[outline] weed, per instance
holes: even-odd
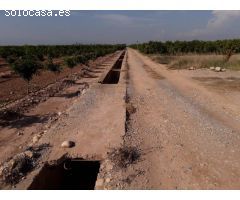
[[[8,184],[13,185],[19,182],[19,180],[23,177],[35,167],[36,167],[37,163],[38,163],[38,159],[42,154],[45,150],[49,148],[49,144],[43,144],[41,145],[27,148],[24,152],[18,154],[11,158],[3,164],[0,168],[0,174],[1,182]]]
[[[139,159],[141,155],[140,150],[136,147],[124,146],[118,149],[113,149],[109,154],[109,156],[113,163],[115,163],[116,166],[120,168],[125,168],[132,164],[136,163]]]

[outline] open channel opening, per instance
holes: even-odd
[[[125,51],[124,51],[116,62],[113,66],[111,70],[108,72],[106,76],[102,82],[102,84],[117,84],[119,81],[120,75],[123,59],[125,55]]]
[[[98,172],[99,174],[100,162],[98,161],[89,161],[78,159],[67,159],[59,164],[55,165],[44,164],[46,165],[41,169],[40,173],[36,176],[31,184],[28,189],[33,190],[93,190],[95,186],[95,181],[96,183]]]

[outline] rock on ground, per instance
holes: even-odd
[[[61,145],[62,148],[70,148],[75,146],[75,143],[72,141],[64,141]]]

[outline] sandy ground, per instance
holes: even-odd
[[[166,70],[165,66],[155,63],[148,58],[140,54],[133,50],[129,50],[128,55],[129,75],[128,94],[132,105],[136,108],[136,112],[131,115],[129,120],[128,129],[124,138],[125,145],[137,147],[141,153],[140,159],[134,164],[119,172],[118,170],[112,171],[115,176],[117,181],[113,181],[110,188],[127,189],[240,189],[240,164],[239,149],[240,141],[239,133],[240,127],[239,123],[240,109],[239,105],[235,99],[229,99],[229,95],[239,95],[239,91],[233,90],[229,90],[225,92],[206,86],[204,82],[194,79],[194,77],[200,77],[215,76],[227,78],[233,76],[239,79],[239,73],[232,72],[220,73],[199,70],[193,71],[172,71]],[[221,83],[218,87],[222,87]]]

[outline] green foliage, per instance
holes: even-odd
[[[107,44],[99,45],[88,45],[77,44],[73,45],[41,45],[35,46],[31,45],[17,46],[0,46],[0,57],[5,58],[8,63],[11,64],[13,70],[21,76],[25,80],[29,82],[32,78],[33,75],[37,72],[41,65],[39,64],[44,62],[46,58],[48,58],[46,68],[51,71],[56,73],[60,72],[61,69],[59,65],[53,63],[53,58],[60,58],[65,57],[64,61],[67,66],[72,69],[78,64],[86,64],[90,60],[95,59],[100,56],[103,56],[107,54],[115,52],[115,51],[124,49],[127,46],[123,44],[113,45],[105,45]]]
[[[14,56],[8,56],[7,58],[7,62],[10,64],[12,64],[18,59]]]
[[[77,63],[76,62],[74,57],[68,57],[67,59],[66,57],[64,61],[67,66],[67,67],[71,69],[75,67]]]
[[[56,74],[61,72],[61,70],[62,70],[60,65],[58,64],[53,63],[53,59],[52,58],[48,58],[48,60],[46,64],[46,69],[54,73],[56,73]]]
[[[18,74],[25,80],[29,82],[32,78],[33,75],[37,72],[41,65],[39,63],[35,57],[31,56],[25,56],[16,60],[12,65],[12,69]]]
[[[139,44],[135,44],[131,45],[131,47],[137,49],[143,53],[150,54],[158,54],[175,55],[179,55],[191,53],[202,54],[207,54],[211,53],[216,54],[227,54],[228,58],[230,54],[236,53],[240,53],[240,39],[234,39],[230,40],[226,40],[208,41],[201,41],[197,40],[189,41],[171,41],[163,42],[155,41],[151,41],[147,43]]]
[[[85,55],[79,55],[75,57],[75,59],[76,63],[85,64],[87,63],[88,59],[89,58]]]
[[[0,57],[6,58],[10,56],[21,57],[28,55],[35,55],[38,59],[42,61],[44,58],[44,56],[53,58],[57,58],[67,56],[81,55],[86,54],[91,55],[92,58],[94,58],[115,52],[115,51],[124,49],[127,46],[123,44],[115,45],[88,45],[77,44],[73,45],[43,45],[33,46],[29,45],[21,46],[1,46],[0,49]]]

